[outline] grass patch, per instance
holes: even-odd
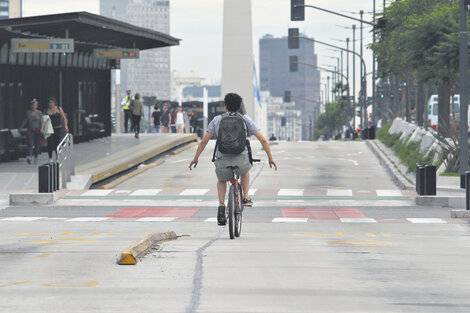
[[[446,172],[443,173],[439,175],[441,176],[454,177],[460,177],[460,173]]]
[[[408,172],[415,172],[416,163],[420,163],[433,164],[433,160],[436,152],[427,153],[429,154],[419,152],[420,142],[414,142],[408,143],[400,141],[401,133],[397,134],[389,134],[388,132],[392,124],[393,123],[387,123],[379,132],[377,138],[388,147],[395,152],[397,156],[406,167]]]

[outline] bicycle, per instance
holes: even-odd
[[[229,195],[228,204],[226,207],[226,220],[228,220],[229,228],[229,233],[230,239],[234,239],[236,237],[240,237],[241,233],[243,216],[242,214],[244,209],[243,200],[244,196],[242,186],[240,182],[240,176],[236,174],[236,170],[240,168],[237,166],[227,166],[227,168],[232,170],[233,174],[233,177],[230,181]],[[257,159],[253,159],[250,157],[252,163],[255,162],[261,162]]]
[[[236,237],[240,237],[241,233],[242,221],[242,213],[244,208],[243,203],[243,190],[240,181],[240,177],[235,173],[239,166],[228,166],[227,168],[233,170],[233,177],[230,181],[229,196],[228,203],[226,207],[226,220],[228,220],[229,232],[230,239],[234,239]]]

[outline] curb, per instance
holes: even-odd
[[[470,218],[470,211],[464,209],[462,210],[452,210],[451,213],[451,218]]]
[[[195,141],[197,142],[193,142],[178,148],[172,151],[172,155],[176,155],[182,152],[195,146],[199,144],[199,142]]]
[[[137,262],[139,257],[143,256],[146,252],[157,244],[165,241],[176,240],[178,237],[174,231],[162,233],[157,233],[149,235],[138,242],[134,244],[124,251],[121,254],[117,261],[117,264],[122,265],[135,265]]]
[[[105,185],[101,186],[100,185],[100,189],[110,189],[126,181],[127,180],[132,178],[152,168],[160,165],[164,163],[164,159],[160,159],[156,161],[156,162],[145,165],[145,167],[138,168],[138,169],[122,176],[112,181]]]
[[[366,144],[373,153],[377,158],[379,160],[380,164],[384,166],[387,172],[391,177],[393,182],[399,189],[404,190],[415,189],[415,186],[405,178],[401,172],[396,168],[394,164],[377,145],[375,142],[365,141]]]
[[[10,205],[26,205],[24,204],[33,205],[49,205],[55,203],[59,197],[57,193],[19,193],[15,194],[9,194],[9,201]]]

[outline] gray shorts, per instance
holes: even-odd
[[[235,173],[238,175],[242,175],[246,173],[251,169],[252,165],[250,164],[248,154],[240,154],[242,155],[230,156],[225,156],[215,161],[215,165],[216,169],[215,170],[218,180],[224,182],[230,181],[233,177],[232,170],[227,168],[229,166],[239,166]]]

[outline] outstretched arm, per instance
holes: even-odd
[[[254,136],[259,140],[263,147],[269,159],[269,164],[271,169],[274,165],[274,167],[277,172],[277,165],[273,159],[268,141],[266,139],[259,130],[258,132],[254,133]]]
[[[212,137],[212,134],[208,132],[207,132],[201,141],[199,145],[194,158],[191,162],[189,166],[190,170],[192,170],[192,168],[193,164],[196,169],[198,163],[198,159],[201,153],[203,152],[209,141]]]

